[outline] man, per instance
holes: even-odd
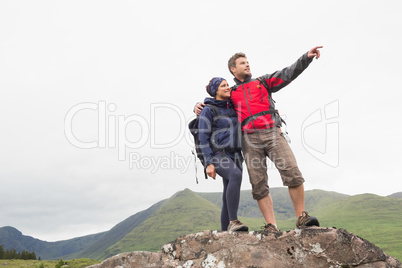
[[[319,225],[317,218],[309,216],[304,209],[304,179],[297,165],[294,155],[280,129],[282,121],[274,105],[272,94],[287,85],[305,70],[314,58],[319,59],[321,46],[316,46],[300,57],[294,64],[279,71],[256,78],[252,78],[249,64],[244,53],[237,53],[230,58],[228,62],[229,71],[234,75],[236,84],[232,89],[230,98],[242,127],[243,152],[252,186],[252,192],[266,221],[265,230],[273,232],[279,231],[276,224],[272,198],[269,192],[266,156],[274,163],[280,173],[284,186],[288,186],[289,194],[293,204],[297,219],[296,227]],[[203,103],[197,103],[195,107],[196,114],[200,113],[203,107]]]

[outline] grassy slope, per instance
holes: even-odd
[[[240,197],[240,204],[238,212],[239,216],[251,218],[261,218],[261,213],[255,201],[252,197],[251,190],[242,190]],[[283,214],[287,214],[289,210],[288,207],[293,209],[292,205],[285,188],[272,188],[271,193],[273,197],[276,201],[275,206],[276,204],[275,210],[278,218],[287,218],[289,217]],[[210,201],[219,207],[222,207],[222,192],[215,192],[213,193],[196,193],[206,199]],[[278,200],[282,200],[279,203]]]
[[[363,194],[350,197],[344,200],[338,201],[331,204],[326,207],[316,211],[316,215],[320,220],[322,226],[333,226],[339,228],[343,228],[373,243],[382,249],[388,254],[402,260],[402,200],[389,197],[383,197],[372,194]]]
[[[289,196],[288,191],[286,187],[270,188],[271,195],[274,202],[274,207],[276,219],[279,221],[287,220],[291,218],[295,220],[295,217],[292,203]],[[306,209],[311,213],[320,208],[325,207],[335,201],[343,199],[348,197],[348,195],[341,194],[334,192],[319,190],[308,190],[305,194]],[[256,202],[252,197],[251,190],[243,190],[241,193],[240,203],[238,215],[242,217],[255,218],[263,218]],[[198,193],[197,194],[213,203],[219,207],[222,207],[222,193]]]
[[[155,214],[150,217],[121,240],[106,251],[101,255],[96,258],[99,259],[106,258],[118,253],[139,250],[154,251],[158,251],[162,245],[177,238],[179,236],[204,230],[212,229],[215,230],[219,228],[220,211],[218,207],[187,189],[179,192],[167,200],[165,202]]]

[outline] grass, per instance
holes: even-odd
[[[350,197],[341,201],[335,202],[324,209],[317,210],[315,215],[320,219],[321,226],[342,228],[359,236],[369,241],[379,247],[389,255],[395,257],[399,260],[402,260],[402,215],[401,211],[402,205],[402,200],[393,198],[379,196],[372,194],[363,194]]]
[[[41,267],[48,268],[54,268],[58,262],[59,261],[45,260],[0,260],[0,265],[7,268],[37,268]],[[62,267],[71,268],[82,268],[99,263],[101,262],[95,260],[89,259],[76,259],[72,260],[69,260],[65,261],[67,265]],[[7,263],[7,265],[3,264]]]

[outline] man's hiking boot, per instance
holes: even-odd
[[[307,227],[311,226],[315,226],[319,227],[319,222],[317,218],[312,216],[309,216],[307,212],[305,211],[303,211],[301,216],[299,216],[298,220],[297,218],[296,227],[299,228]]]
[[[248,231],[248,226],[245,225],[238,220],[234,220],[236,221],[231,221],[228,227],[228,230],[226,231],[233,231],[231,232],[238,231]]]
[[[264,231],[269,232],[280,232],[280,230],[274,225],[270,223],[267,224],[261,228],[264,228]]]

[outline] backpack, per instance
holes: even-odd
[[[193,148],[192,153],[194,156],[195,161],[196,179],[197,184],[198,184],[197,171],[197,166],[196,162],[197,158],[198,158],[204,167],[204,171],[205,179],[207,179],[206,167],[205,166],[205,160],[202,151],[200,147],[199,132],[198,123],[199,125],[200,116],[197,116],[196,118],[191,121],[188,125],[190,132],[194,138],[195,150]],[[208,104],[204,105],[210,107],[213,113],[212,131],[213,133],[216,118],[220,115],[219,109],[214,105]]]

